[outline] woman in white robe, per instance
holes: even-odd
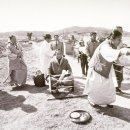
[[[51,35],[50,34],[46,34],[44,37],[45,40],[43,42],[40,49],[40,59],[41,67],[41,71],[46,77],[47,75],[49,64],[51,59],[55,53],[55,51],[52,51],[50,41],[51,43]]]
[[[99,46],[96,50],[92,58],[89,63],[88,75],[87,76],[86,83],[85,87],[84,94],[88,94],[88,99],[89,103],[93,106],[98,105],[107,105],[111,107],[113,106],[109,105],[109,104],[113,103],[116,99],[116,94],[115,87],[117,87],[117,82],[115,74],[113,67],[113,65],[111,66],[110,71],[108,77],[109,78],[106,78],[100,74],[95,71],[94,68],[94,67],[98,61],[97,55],[100,53],[105,60],[109,62],[117,61],[124,65],[124,66],[129,65],[130,67],[130,60],[124,61],[124,60],[128,59],[128,56],[123,56],[127,54],[129,55],[130,54],[130,50],[124,48],[119,50],[112,48],[114,47],[116,48],[119,44],[121,40],[122,36],[120,32],[116,30],[115,32],[114,30],[110,40],[107,40],[105,41],[101,44]],[[111,42],[111,46],[110,44]],[[117,32],[119,33],[116,33]]]

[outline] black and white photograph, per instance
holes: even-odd
[[[130,0],[0,0],[0,130],[130,130],[130,13]]]

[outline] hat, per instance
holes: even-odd
[[[46,39],[51,39],[51,35],[49,34],[47,34],[43,37]]]
[[[91,32],[90,35],[94,35],[93,34],[97,35],[97,33],[95,32]]]

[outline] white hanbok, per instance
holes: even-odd
[[[125,66],[128,65],[130,65],[130,60],[129,56],[123,55],[119,57],[120,51],[124,52],[124,54],[126,53],[125,49],[122,49],[118,50],[114,49],[107,43],[108,41],[109,40],[105,40],[106,44],[103,44],[98,47],[95,52],[92,58],[89,63],[88,75],[87,76],[86,83],[85,87],[84,94],[88,94],[88,99],[93,103],[99,105],[105,105],[113,103],[116,99],[116,95],[115,86],[116,88],[118,84],[117,83],[115,72],[113,66],[112,64],[112,66],[109,74],[109,78],[106,78],[102,76],[96,72],[94,70],[94,64],[96,64],[97,60],[96,58],[98,54],[99,50],[100,52],[100,53],[103,57],[103,58],[109,62],[117,61],[119,63]]]
[[[56,51],[52,51],[51,48],[50,43],[49,43],[45,40],[44,40],[41,46],[40,51],[40,58],[41,68],[41,72],[45,75],[47,75],[49,65],[50,61],[53,56],[55,52]]]

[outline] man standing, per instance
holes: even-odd
[[[40,51],[40,59],[41,67],[41,71],[45,76],[46,78],[47,75],[48,67],[51,59],[55,53],[55,51],[52,51],[51,48],[50,44],[51,40],[51,35],[50,34],[46,34],[44,37],[44,40],[41,46]]]
[[[118,85],[118,87],[116,87],[116,92],[122,93],[121,88],[120,90],[121,86],[121,82],[123,81],[123,66],[116,63],[113,64],[116,76]],[[123,28],[120,26],[116,26],[116,28],[122,35],[123,33]],[[121,42],[117,48],[118,49],[124,48],[123,47],[123,43]]]
[[[58,35],[54,35],[54,40],[51,44],[51,49],[54,50],[60,50],[62,55],[64,55],[64,46],[63,41],[62,43],[59,39],[59,36]]]
[[[90,39],[86,44],[86,52],[88,59],[87,57],[88,61],[89,62],[92,57],[94,53],[94,52],[99,45],[98,41],[96,39],[97,33],[95,32],[91,32],[90,35]]]

